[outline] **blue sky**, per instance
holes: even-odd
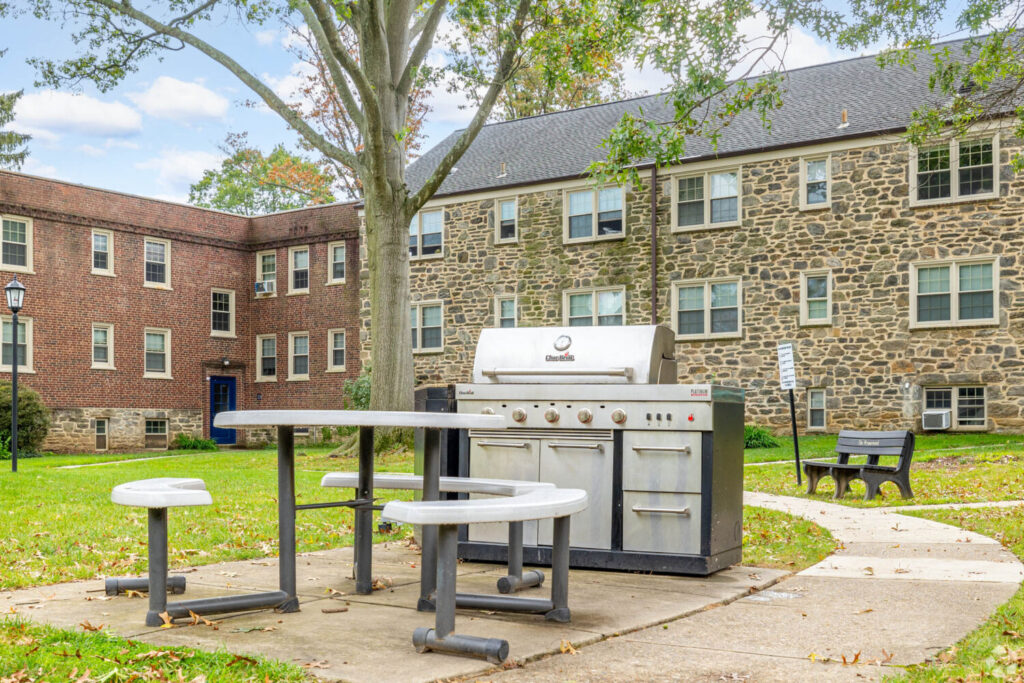
[[[85,82],[77,93],[33,86],[37,74],[25,59],[43,56],[57,58],[77,53],[61,24],[24,16],[4,20],[0,30],[0,45],[9,49],[0,62],[0,91],[25,89],[12,127],[34,135],[23,172],[152,197],[185,201],[189,187],[207,168],[216,167],[223,156],[218,148],[228,133],[247,133],[250,141],[266,151],[280,141],[294,148],[296,137],[277,116],[265,108],[246,107],[244,103],[254,96],[221,66],[191,48],[167,54],[162,61],[151,58],[113,90],[103,94]],[[288,94],[294,86],[298,67],[295,57],[286,50],[287,33],[269,26],[247,29],[229,21],[217,26],[216,44],[280,93]],[[470,114],[440,87],[430,102],[433,108],[425,128],[425,149],[465,123]],[[845,56],[801,31],[793,33],[785,64],[791,68],[824,62]],[[659,74],[627,68],[627,87],[633,91],[658,91],[667,81]]]

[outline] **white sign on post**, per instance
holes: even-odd
[[[793,347],[792,343],[784,343],[778,345],[778,357],[781,390],[792,390],[796,388],[796,380],[793,351]]]

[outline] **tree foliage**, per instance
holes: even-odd
[[[21,167],[28,155],[28,151],[25,146],[32,136],[4,129],[6,126],[14,120],[14,109],[19,98],[23,95],[23,90],[9,93],[0,93],[0,168],[5,168],[17,170]],[[5,5],[0,2],[0,17]],[[4,56],[5,50],[0,50],[0,57]]]
[[[18,445],[19,453],[32,454],[38,453],[51,425],[50,413],[37,392],[19,383],[18,398]],[[9,444],[11,435],[12,384],[8,381],[0,381],[0,442]]]
[[[206,171],[201,179],[190,187],[189,202],[198,206],[249,215],[257,215],[335,201],[332,192],[333,177],[315,164],[289,152],[280,144],[267,155],[249,145],[244,135],[230,135],[222,149],[227,156],[219,169]]]

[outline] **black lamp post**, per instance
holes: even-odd
[[[15,277],[5,288],[5,292],[8,306],[12,313],[12,409],[11,442],[10,447],[12,459],[12,472],[17,472],[17,452],[18,444],[17,440],[18,382],[18,314],[22,307],[26,287]]]

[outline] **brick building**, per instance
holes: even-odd
[[[340,204],[250,218],[0,171],[0,213],[3,223],[0,274],[18,276],[27,286],[26,305],[19,318],[19,379],[40,393],[55,418],[45,448],[69,451],[163,447],[178,433],[210,435],[212,413],[228,408],[297,408],[311,404],[341,406],[343,380],[359,373],[359,353],[348,348],[358,336],[358,284],[349,274],[358,273],[357,216],[353,204]],[[1,377],[10,377],[11,320],[4,315]],[[245,438],[245,433],[223,430],[211,435],[225,444]],[[257,294],[253,283],[267,281],[267,293]]]

